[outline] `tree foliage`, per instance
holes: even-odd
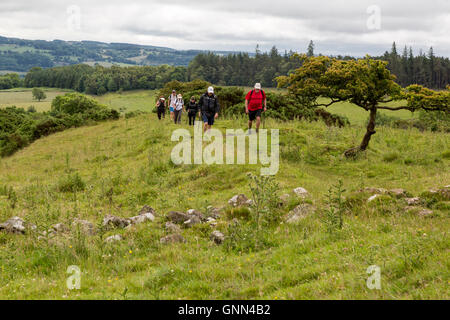
[[[33,99],[38,100],[40,102],[41,100],[45,100],[47,97],[43,89],[37,88],[33,88],[32,93]]]
[[[376,133],[375,129],[377,109],[396,110],[406,109],[412,111],[422,110],[433,111],[440,110],[449,113],[450,95],[450,90],[434,91],[418,85],[413,85],[403,89],[395,81],[396,77],[387,69],[387,62],[368,57],[356,60],[341,60],[324,56],[310,57],[302,55],[303,65],[293,73],[288,76],[277,77],[279,87],[287,87],[291,95],[311,108],[320,106],[327,107],[339,102],[349,102],[370,112],[369,121],[366,134],[360,146],[349,151],[348,155],[354,154],[355,151],[366,150],[372,135]],[[393,101],[405,101],[404,105],[392,107],[387,104]],[[318,103],[319,97],[325,97],[331,100],[325,103]]]

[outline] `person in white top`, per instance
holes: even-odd
[[[174,120],[175,124],[181,124],[181,116],[184,109],[184,102],[183,98],[181,94],[179,94],[175,103],[174,110]]]
[[[176,90],[173,90],[171,96],[169,96],[168,101],[168,105],[169,107],[171,120],[174,120],[174,114],[177,98]]]

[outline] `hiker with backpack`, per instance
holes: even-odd
[[[169,96],[168,101],[168,105],[170,113],[171,119],[172,120],[174,120],[176,101],[177,101],[177,97],[176,90],[173,90],[171,95]]]
[[[189,121],[189,125],[195,126],[195,119],[198,112],[199,114],[199,109],[198,105],[194,96],[192,96],[190,101],[187,105],[186,108],[188,113]]]
[[[209,87],[206,93],[202,95],[200,99],[198,104],[202,117],[204,124],[204,132],[209,131],[214,124],[215,120],[219,117],[220,107],[219,103],[218,98],[214,93],[214,87]]]
[[[165,120],[166,109],[165,98],[161,96],[157,103],[156,107],[157,109],[158,118],[160,121],[163,117]]]
[[[181,124],[181,116],[184,109],[184,102],[183,98],[181,94],[180,93],[177,97],[174,107],[174,120],[175,124]]]
[[[260,83],[256,83],[254,89],[249,92],[246,96],[245,104],[246,112],[249,116],[249,125],[248,123],[249,131],[250,135],[254,120],[256,120],[256,133],[259,133],[260,123],[261,125],[261,119],[262,113],[267,111],[267,98],[265,93],[262,89]]]

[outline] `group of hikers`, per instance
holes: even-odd
[[[189,119],[189,125],[195,126],[197,114],[204,124],[204,132],[209,131],[214,124],[215,120],[219,117],[220,107],[218,98],[213,87],[209,87],[206,93],[201,96],[198,102],[195,97],[191,97],[190,101],[185,105],[182,95],[173,90],[171,95],[167,99],[162,96],[158,101],[156,106],[159,120],[165,119],[166,110],[169,109],[171,120],[177,124],[181,124],[181,117],[183,112],[187,112]],[[265,92],[263,91],[260,83],[256,83],[253,90],[249,91],[245,99],[245,110],[249,117],[248,129],[250,134],[254,123],[256,120],[256,133],[258,133],[260,126],[262,113],[267,111],[267,98]]]

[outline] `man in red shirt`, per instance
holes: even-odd
[[[261,116],[264,109],[265,113],[267,110],[267,101],[265,92],[261,88],[261,84],[257,83],[254,90],[251,91],[247,94],[245,104],[246,112],[249,116],[249,134],[251,133],[252,125],[256,119],[256,131],[258,134],[261,122]]]

